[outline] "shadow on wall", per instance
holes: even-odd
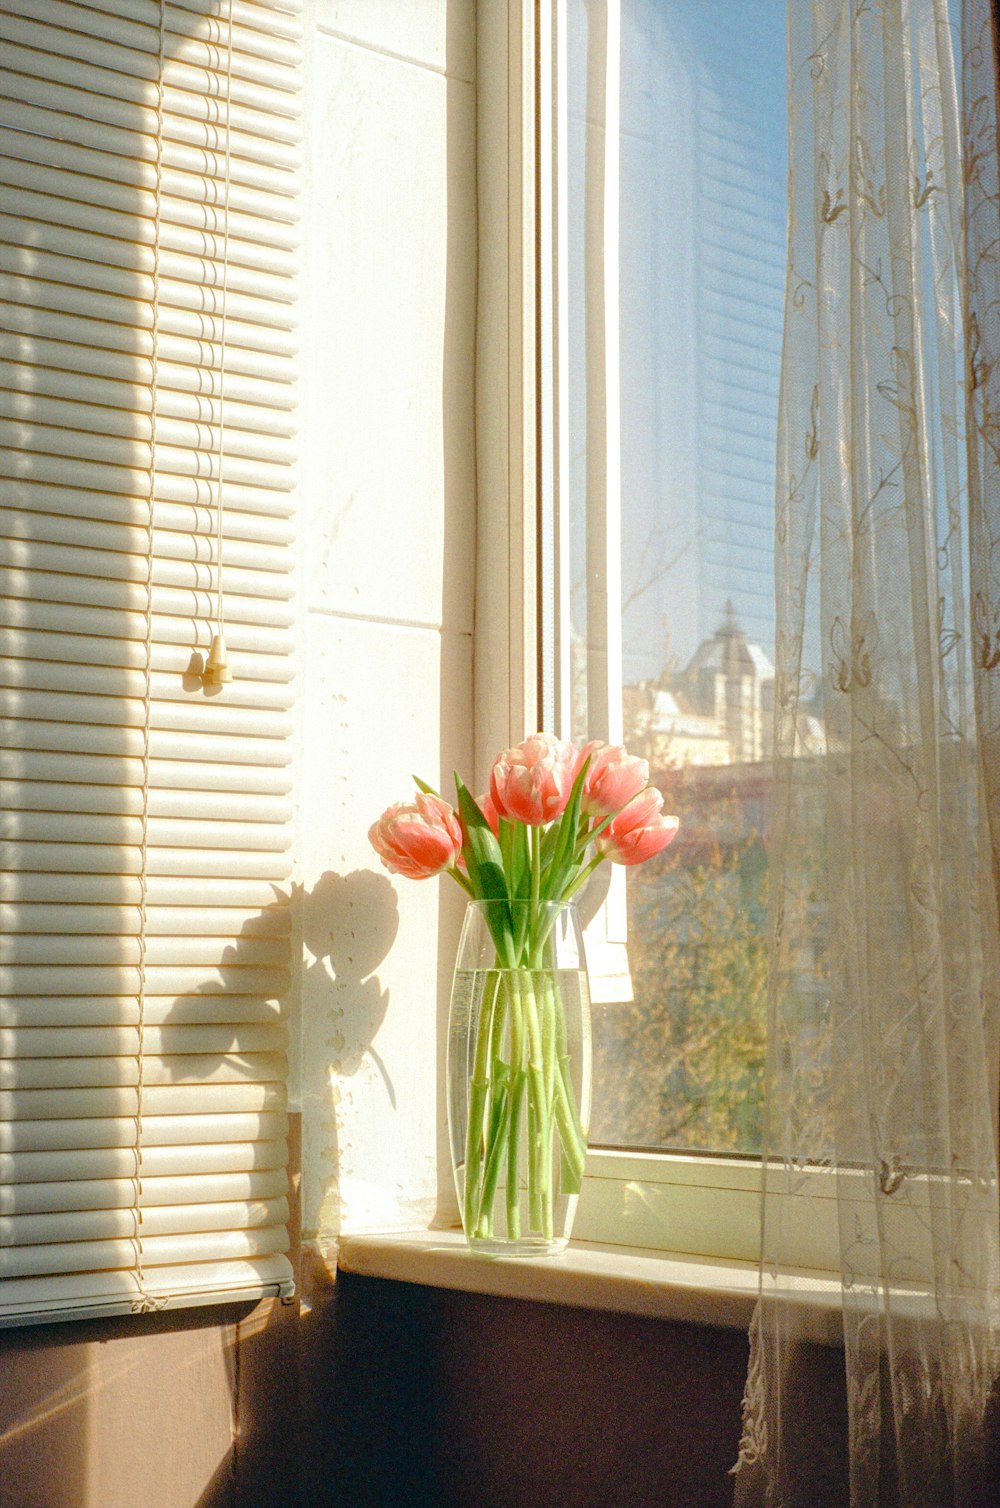
[[[303,1143],[300,1162],[291,1158],[291,1172],[301,1171],[301,1230],[304,1241],[335,1236],[339,1230],[341,1171],[336,1112],[347,1081],[365,1069],[380,1079],[387,1104],[394,1110],[397,1096],[387,1068],[373,1044],[390,1000],[375,972],[394,941],[398,927],[397,896],[388,878],[368,870],[342,875],[328,870],[310,890],[295,885],[288,899],[277,890],[274,904],[245,922],[240,933],[199,988],[175,999],[167,1021],[176,1026],[199,1020],[198,1000],[223,994],[243,995],[248,987],[240,982],[259,965],[261,941],[273,938],[275,921],[289,917],[293,941],[301,938],[303,952],[300,1013]],[[207,1078],[224,1057],[230,1067],[239,1067],[240,1056],[230,1051],[216,1058],[201,1054],[198,1065]],[[257,1080],[259,1072],[247,1057],[247,1077]]]
[[[378,1076],[389,1108],[396,1109],[395,1090],[385,1065],[372,1043],[390,1005],[388,991],[382,989],[375,970],[390,951],[399,923],[396,894],[386,875],[360,869],[344,876],[328,870],[311,889],[293,892],[305,952],[301,989],[301,1102],[303,1125],[302,1241],[335,1236],[340,1230],[342,1154],[338,1139],[337,1112],[341,1097],[352,1093],[344,1083],[365,1070]]]

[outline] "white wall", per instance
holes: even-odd
[[[461,898],[452,882],[390,880],[367,844],[367,828],[391,801],[413,799],[412,772],[449,790],[452,768],[471,768],[474,517],[473,377],[475,298],[475,0],[306,0],[308,75],[303,285],[301,751],[298,786],[304,956],[297,1047],[303,1120],[303,1227],[305,1233],[422,1224],[453,1198],[445,1153],[439,1060]]]

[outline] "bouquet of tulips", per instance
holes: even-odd
[[[414,802],[391,805],[369,831],[369,839],[387,870],[417,880],[448,873],[481,907],[495,952],[491,991],[480,1011],[473,1045],[464,1152],[463,1222],[469,1239],[489,1240],[493,1233],[493,1199],[506,1161],[506,1225],[508,1240],[520,1237],[518,1158],[522,1155],[521,1108],[527,1104],[526,1182],[530,1225],[543,1240],[551,1235],[553,1197],[580,1192],[587,1144],[567,1064],[565,1017],[551,941],[555,905],[573,900],[603,860],[634,866],[662,851],[677,833],[678,818],[664,814],[662,794],[649,784],[648,763],[620,746],[591,742],[582,748],[540,732],[500,754],[493,765],[488,791],[476,800],[456,773],[457,806],[453,806],[419,778]]]

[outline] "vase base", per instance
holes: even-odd
[[[492,1257],[540,1257],[559,1254],[565,1250],[568,1244],[568,1237],[549,1238],[539,1235],[530,1235],[516,1239],[481,1237],[467,1238],[470,1249],[474,1253]]]

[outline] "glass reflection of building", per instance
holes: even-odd
[[[785,269],[786,196],[784,7],[773,0],[743,0],[735,5],[694,0],[626,0],[622,7],[621,282],[624,682],[634,684],[687,665],[701,644],[712,641],[730,603],[748,641],[773,656],[773,537],[775,440]]]

